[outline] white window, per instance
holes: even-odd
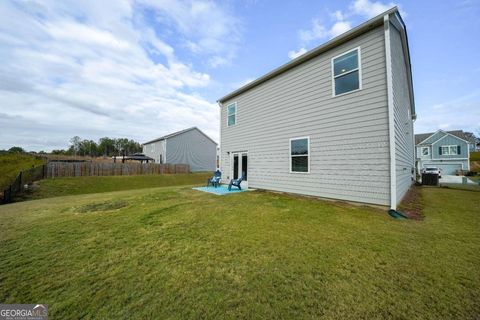
[[[236,124],[236,110],[237,106],[236,103],[233,103],[227,106],[227,124],[228,126],[232,126]]]
[[[309,137],[303,137],[297,138],[290,139],[290,173],[309,173],[310,169],[309,153],[310,153],[309,141]]]
[[[429,147],[421,147],[421,153],[422,157],[429,156]]]
[[[442,155],[456,155],[460,154],[460,146],[456,145],[446,145],[448,146],[443,146],[439,147],[439,154]]]
[[[362,86],[361,81],[361,67],[360,48],[355,48],[343,54],[332,59],[333,90],[333,96],[336,96],[361,89]]]

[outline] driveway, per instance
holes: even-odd
[[[442,179],[441,177],[440,182],[442,184],[462,184],[463,178],[466,178],[467,180],[467,184],[476,184],[475,182],[471,180],[466,177],[461,176],[449,175],[442,175]]]

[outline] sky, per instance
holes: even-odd
[[[460,129],[480,134],[480,0],[434,1],[400,1],[396,2],[364,0],[294,1],[267,0],[221,1],[124,0],[108,1],[89,0],[73,1],[1,0],[0,6],[0,150],[16,145],[34,151],[67,148],[72,136],[96,140],[102,137],[126,137],[142,142],[195,125],[219,142],[219,109],[217,99],[395,5],[399,6],[407,27],[411,56],[416,107],[418,118],[415,124],[415,133]]]

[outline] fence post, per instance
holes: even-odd
[[[21,191],[22,189],[22,179],[23,171],[20,171],[19,175],[18,179],[19,177],[18,182],[19,183],[18,190]]]
[[[6,204],[7,203],[11,202],[12,194],[12,185],[10,185],[9,188],[8,196],[7,200]]]

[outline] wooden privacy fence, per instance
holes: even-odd
[[[92,176],[134,175],[144,175],[167,174],[175,174],[188,173],[190,172],[190,168],[188,164],[165,164],[147,163],[143,164],[137,163],[100,163],[88,162],[76,163],[54,162],[50,162],[47,166],[46,178],[67,177]]]
[[[190,166],[186,164],[160,164],[150,163],[146,164],[134,163],[104,163],[82,162],[75,163],[67,162],[51,162],[46,165],[37,166],[27,170],[21,171],[9,187],[3,191],[3,196],[0,200],[0,204],[4,204],[12,202],[14,197],[19,193],[24,190],[24,186],[36,181],[47,178],[66,177],[95,176],[132,175],[148,175],[175,174],[190,173]]]

